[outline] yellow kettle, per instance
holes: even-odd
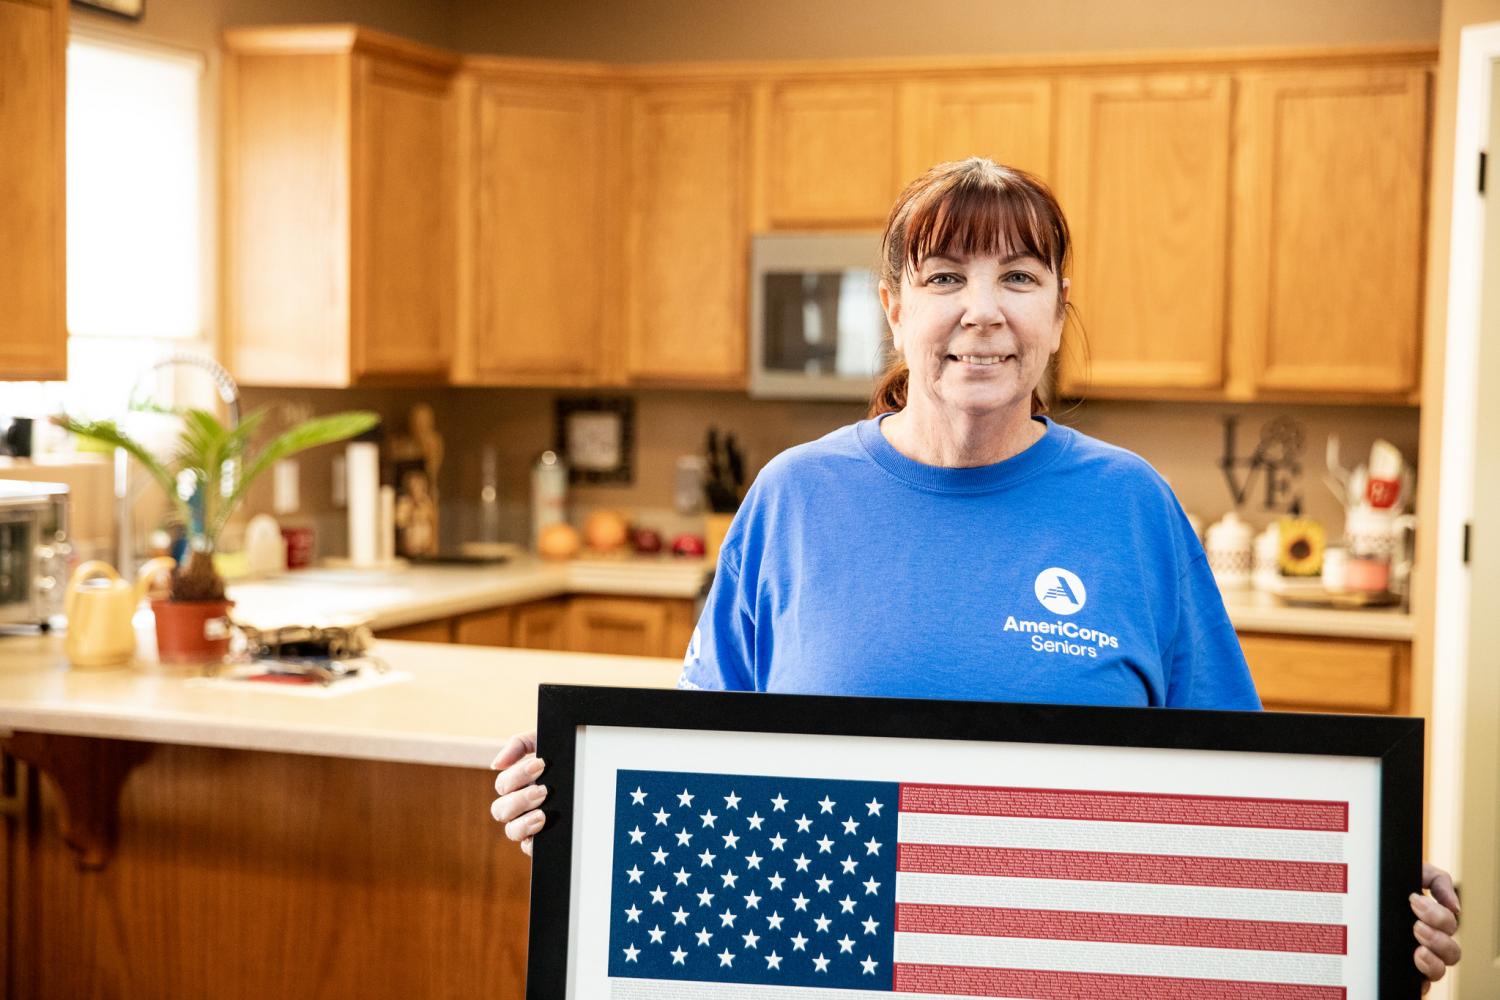
[[[130,661],[135,651],[135,633],[132,622],[135,610],[145,595],[150,581],[162,572],[170,572],[175,566],[174,560],[158,556],[141,567],[133,584],[123,579],[113,567],[101,561],[86,562],[75,570],[65,592],[65,613],[69,621],[64,646],[69,661],[77,667],[106,667],[122,665]]]

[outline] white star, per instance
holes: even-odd
[[[686,925],[688,914],[679,904],[678,909],[672,913],[674,920],[674,924],[679,925]]]
[[[650,892],[653,904],[663,904],[666,893],[666,891],[661,889],[659,885]]]
[[[735,956],[726,949],[719,955],[721,967],[729,966],[732,967],[732,963]]]
[[[818,886],[818,891],[821,893],[829,892],[832,880],[826,876],[821,876],[814,881]]]
[[[764,820],[757,812],[752,814],[747,821],[751,830],[759,831]]]
[[[648,932],[651,939],[651,943],[661,943],[665,933],[658,924],[649,931]]]
[[[852,953],[852,949],[855,942],[850,938],[846,935],[837,942],[839,944],[841,953]]]
[[[794,821],[798,828],[798,833],[808,832],[813,820],[808,819],[804,813],[801,817]]]
[[[709,906],[714,898],[714,894],[705,889],[698,894],[698,898],[701,906]]]
[[[690,807],[694,797],[686,788],[678,795],[679,803],[684,807]]]
[[[785,811],[785,807],[788,801],[778,793],[777,797],[772,800],[773,807],[773,811]]]
[[[692,838],[693,834],[681,828],[676,835],[679,846],[688,846]]]
[[[664,808],[659,808],[657,812],[653,814],[656,821],[656,825],[661,825],[665,826],[670,816],[670,814],[666,812]]]
[[[699,932],[695,932],[700,946],[707,946],[713,934],[705,929],[707,928],[701,928]]]
[[[728,927],[732,927],[737,916],[730,910],[726,909],[723,913],[719,915],[722,922],[720,926]]]
[[[785,918],[781,917],[778,912],[774,912],[767,918],[769,929],[774,930],[780,930]]]
[[[814,920],[817,932],[827,932],[831,921],[825,914],[821,914]]]
[[[819,802],[822,814],[823,813],[831,814],[836,803],[830,799],[825,794],[825,798]]]
[[[703,827],[713,827],[717,817],[709,810],[700,816]]]
[[[826,972],[829,960],[820,953],[818,957],[814,959],[815,971],[820,972]]]
[[[792,938],[793,950],[804,950],[808,939],[799,932],[799,933]]]
[[[856,833],[859,825],[859,823],[850,816],[843,823],[846,834],[852,835]]]
[[[729,888],[734,888],[738,878],[736,874],[731,871],[727,871],[721,875],[724,887]]]
[[[865,845],[867,849],[867,855],[878,855],[882,845],[872,837]]]
[[[639,883],[643,874],[642,870],[635,866],[625,872],[629,878],[629,883]]]
[[[839,901],[842,908],[843,913],[848,914],[854,911],[856,904],[852,898],[846,894],[845,898]]]
[[[772,890],[780,891],[785,880],[785,877],[779,875],[779,871],[768,878],[768,881]]]
[[[627,916],[627,922],[638,922],[641,912],[633,903],[631,907],[624,911]]]
[[[753,930],[742,935],[746,948],[756,948],[759,937]]]
[[[766,956],[767,968],[779,970],[780,967],[781,957],[774,951]]]
[[[878,882],[872,877],[863,884],[866,889],[866,894],[876,894],[881,883]]]
[[[739,796],[732,791],[729,795],[724,797],[727,809],[737,809],[738,804],[741,800]]]
[[[854,861],[851,856],[847,856],[841,863],[844,874],[853,874],[857,866],[858,862]]]
[[[878,816],[882,807],[882,803],[872,797],[871,802],[865,804],[868,811],[867,815],[871,815]]]
[[[810,861],[804,853],[794,860],[794,864],[796,865],[797,871],[802,872],[807,871]]]
[[[779,851],[784,849],[784,845],[787,840],[778,833],[771,838],[770,842],[773,850]]]
[[[794,906],[797,911],[805,911],[809,901],[803,894],[799,893],[798,896],[793,899]]]
[[[687,953],[679,947],[671,952],[674,965],[680,965],[685,964],[685,957]]]
[[[758,908],[758,904],[761,898],[752,889],[752,892],[744,897],[746,903],[747,909],[753,909]]]
[[[686,885],[690,877],[690,873],[684,868],[679,868],[679,870],[673,874],[677,880],[677,885]]]
[[[668,856],[667,851],[659,847],[658,849],[652,852],[655,864],[664,865]]]
[[[745,858],[748,869],[759,869],[760,864],[763,859],[756,853],[753,852]]]
[[[825,835],[824,837],[817,841],[820,853],[831,853],[831,849],[833,842]]]
[[[879,923],[871,917],[866,919],[863,923],[866,935],[876,935]]]
[[[638,785],[637,789],[630,793],[633,805],[643,805],[647,794]]]
[[[710,867],[712,866],[716,856],[706,849],[699,855],[700,861],[700,867]]]
[[[640,950],[632,945],[623,949],[627,962],[636,962],[639,954]]]
[[[876,965],[878,964],[873,958],[867,955],[867,958],[861,962],[865,974],[874,974]]]
[[[644,833],[637,824],[637,827],[628,833],[631,839],[631,844],[641,844],[643,841]]]
[[[732,830],[722,836],[726,849],[736,849],[739,838]]]

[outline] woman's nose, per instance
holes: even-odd
[[[985,328],[1003,324],[1005,319],[998,290],[984,287],[979,283],[974,283],[965,288],[964,311],[961,319],[962,325]]]

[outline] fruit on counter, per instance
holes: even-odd
[[[1300,577],[1315,576],[1321,573],[1325,546],[1324,530],[1318,522],[1307,518],[1283,517],[1278,521],[1279,545],[1277,560],[1278,568],[1283,575]]]
[[[706,552],[705,542],[702,536],[690,534],[680,534],[673,540],[672,551],[675,556],[688,557],[702,557]]]
[[[644,527],[636,528],[632,535],[632,542],[635,552],[643,554],[654,554],[661,551],[663,543],[660,533],[653,529]]]
[[[620,513],[612,510],[600,510],[592,512],[586,519],[583,530],[583,537],[588,547],[598,552],[607,553],[623,548],[628,541],[628,523]]]
[[[544,558],[559,560],[569,559],[578,553],[581,546],[580,536],[576,529],[566,523],[555,523],[544,528],[538,538],[537,546],[539,554]]]

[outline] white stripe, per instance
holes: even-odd
[[[1166,885],[912,873],[898,873],[895,892],[897,902],[994,907],[1284,921],[1302,923],[1344,923],[1343,894]]]
[[[814,995],[821,1000],[869,1000],[878,993],[867,990],[853,990],[749,984],[738,984],[644,979],[610,978],[610,1000],[743,1000],[749,996],[759,1000],[804,1000]],[[954,1000],[952,994],[900,993],[901,1000]],[[1022,998],[986,998],[986,1000],[1022,1000]],[[889,970],[884,970],[883,982],[889,982]]]
[[[1213,827],[1207,826],[902,813],[898,823],[898,840],[909,843],[1099,851],[1250,859],[1343,862],[1345,835],[1340,833]]]
[[[1343,956],[1309,955],[1277,952],[1150,945],[896,933],[894,962],[1022,969],[1324,985],[1342,985]]]

